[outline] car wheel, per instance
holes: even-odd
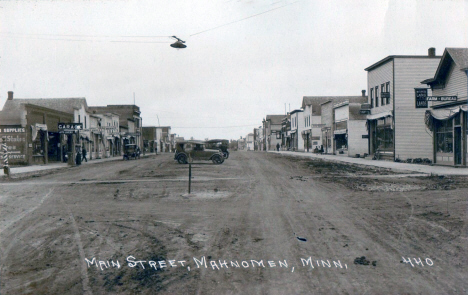
[[[229,157],[229,153],[227,152],[223,152],[223,155],[225,159],[228,159]]]
[[[178,159],[177,159],[179,164],[187,164],[187,159],[186,155],[182,154],[183,155],[179,155]]]
[[[212,157],[212,162],[215,164],[221,164],[225,161],[224,160],[220,155],[216,155]]]

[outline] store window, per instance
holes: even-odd
[[[378,92],[379,88],[377,85],[375,88],[375,106],[378,107],[379,105],[379,97]]]
[[[370,100],[371,108],[375,107],[374,106],[374,89],[372,88],[370,88]]]
[[[452,119],[448,119],[450,120],[438,121],[436,135],[436,142],[437,144],[436,149],[438,153],[453,153],[453,123]]]
[[[389,93],[390,93],[390,82],[387,82],[386,85],[386,92]],[[387,105],[390,104],[390,94],[386,99],[386,103]]]
[[[381,151],[393,151],[393,143],[394,139],[393,136],[392,121],[392,117],[388,117],[386,118],[382,118],[377,120],[376,134],[376,147]]]
[[[346,150],[347,148],[347,143],[348,145],[347,138],[347,134],[337,134],[336,136],[335,134],[336,148],[336,149],[341,150]]]
[[[382,106],[386,104],[386,98],[385,100],[384,95],[381,94],[381,104]],[[385,89],[385,84],[381,84],[381,91],[382,93],[385,92],[386,88]]]

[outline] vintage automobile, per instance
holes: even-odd
[[[229,158],[229,150],[228,152],[229,144],[229,140],[223,139],[214,139],[206,141],[206,147],[210,149],[218,149],[222,152],[225,159]]]
[[[206,143],[202,141],[191,140],[189,141],[184,141],[176,142],[176,146],[175,151],[174,160],[176,160],[181,164],[187,164],[190,159],[194,161],[201,160],[210,160],[215,164],[222,164],[224,161],[224,157],[221,151],[217,149],[210,149],[206,147]]]
[[[138,159],[140,158],[140,149],[138,145],[134,144],[126,144],[124,147],[124,151],[123,160]]]

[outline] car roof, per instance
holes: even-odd
[[[202,144],[206,144],[206,142],[199,140],[188,140],[186,141],[179,141],[177,142],[178,144],[185,143]]]

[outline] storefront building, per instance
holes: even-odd
[[[295,110],[294,110],[290,113],[291,135],[291,150],[294,151],[304,151],[304,141],[303,132],[305,128],[304,127],[304,114],[303,110],[299,109]]]
[[[333,148],[334,154],[352,157],[361,156],[367,153],[368,147],[366,120],[366,115],[361,113],[361,103],[350,103],[346,101],[334,105],[333,108],[334,114],[333,118],[334,118],[333,130],[334,144]]]
[[[74,142],[71,136],[60,134],[58,128],[58,123],[69,123],[73,122],[73,113],[68,113],[29,103],[29,100],[13,99],[13,92],[8,92],[8,98],[0,114],[0,136],[6,142],[9,155],[9,165],[16,165],[48,164],[50,162],[63,161],[67,152],[73,149]]]
[[[265,150],[268,151],[276,150],[277,144],[282,144],[282,121],[285,116],[283,115],[267,115],[263,123],[264,136],[265,146]]]
[[[370,106],[370,113],[367,117],[367,121],[369,141],[369,153],[378,159],[397,160],[395,159],[405,160],[409,158],[432,158],[432,137],[426,130],[424,122],[425,110],[416,106],[415,101],[415,88],[420,88],[420,81],[434,74],[440,60],[440,56],[435,56],[435,48],[430,48],[427,56],[409,56],[397,55],[389,56],[381,60],[365,69],[368,73],[368,102]],[[421,148],[423,146],[429,148]]]
[[[435,73],[434,77],[423,81],[421,83],[428,85],[432,91],[432,96],[426,96],[425,103],[426,108],[430,105],[430,109],[426,109],[425,118],[426,125],[432,133],[433,143],[432,141],[433,151],[432,159],[435,164],[458,166],[467,166],[468,150],[467,144],[468,120],[467,114],[468,110],[467,100],[468,94],[468,48],[446,48]],[[419,91],[420,95],[422,101],[424,96],[424,91]]]
[[[304,111],[303,117],[304,123],[304,141],[305,151],[309,146],[309,151],[323,148],[323,152],[331,154],[333,151],[333,142],[334,138],[333,133],[333,105],[339,103],[347,101],[351,103],[362,103],[367,101],[367,97],[365,95],[365,90],[362,90],[361,95],[355,96],[303,96],[302,107]]]

